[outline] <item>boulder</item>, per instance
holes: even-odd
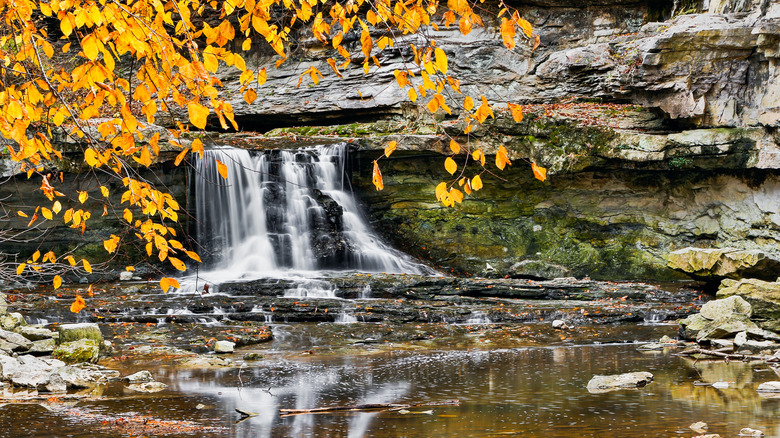
[[[698,314],[693,314],[680,321],[680,327],[678,331],[678,334],[680,338],[688,340],[693,340],[697,338],[698,334],[710,321]]]
[[[780,381],[771,381],[765,382],[760,384],[756,390],[759,392],[780,393]]]
[[[757,318],[771,320],[776,319],[780,319],[780,282],[770,282],[757,279],[743,279],[739,281],[726,279],[721,282],[720,287],[716,295],[719,299],[734,296],[740,296],[752,305],[753,315]]]
[[[61,343],[51,354],[56,358],[62,360],[67,363],[72,364],[86,362],[96,363],[98,361],[100,352],[100,343],[92,339],[78,339],[80,340]]]
[[[696,341],[700,342],[705,340],[725,338],[750,329],[758,329],[759,327],[748,318],[737,314],[730,316],[717,319],[707,322],[704,327],[700,330],[696,336]]]
[[[666,257],[668,267],[688,274],[694,278],[712,280],[719,280],[725,278],[741,279],[746,277],[768,280],[775,280],[780,269],[780,260],[775,256],[759,250],[743,250],[735,248],[711,248],[707,249],[688,247],[669,253]]]
[[[235,343],[234,342],[226,341],[217,341],[214,347],[214,351],[217,353],[230,353],[234,352],[235,347]]]
[[[710,320],[722,319],[736,315],[750,318],[752,314],[752,310],[751,305],[740,296],[731,296],[726,298],[709,301],[703,305],[699,313],[704,317]]]
[[[5,330],[0,329],[0,349],[8,351],[27,351],[33,343],[20,334]]]
[[[600,375],[596,375],[588,382],[587,387],[588,391],[592,393],[606,392],[615,390],[624,389],[641,388],[653,381],[653,374],[649,372],[633,372],[616,375],[610,375],[604,376]]]
[[[509,269],[509,276],[515,278],[551,279],[557,278],[568,277],[572,275],[571,270],[563,266],[538,260],[524,260],[513,265]]]
[[[7,308],[8,304],[4,294],[0,292],[0,316],[5,315],[7,312]]]
[[[18,327],[27,325],[27,323],[23,316],[20,313],[14,312],[12,313],[3,314],[0,318],[0,328],[10,331],[14,330]]]
[[[58,329],[59,337],[59,341],[61,344],[82,339],[94,340],[100,345],[103,341],[103,337],[98,324],[92,323],[81,323],[77,324],[66,324],[60,325]]]
[[[33,341],[30,347],[27,351],[27,353],[35,355],[49,355],[53,353],[57,346],[55,339],[44,339]]]
[[[763,431],[746,427],[741,429],[738,435],[740,436],[747,437],[763,437],[764,435]]]

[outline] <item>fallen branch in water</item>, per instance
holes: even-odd
[[[727,353],[719,351],[703,349],[699,348],[693,348],[675,354],[680,355],[690,356],[700,354],[728,359],[739,360],[768,360],[770,357],[762,355],[751,355],[735,353]]]
[[[460,400],[447,400],[440,402],[433,402],[414,404],[388,404],[384,403],[372,404],[366,404],[347,406],[339,406],[305,409],[280,409],[280,416],[283,417],[295,415],[323,413],[338,412],[361,411],[384,410],[398,410],[426,406],[456,406],[460,405]]]

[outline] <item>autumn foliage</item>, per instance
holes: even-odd
[[[253,105],[266,78],[266,66],[247,65],[248,53],[259,48],[276,53],[276,67],[287,61],[291,39],[305,28],[331,52],[324,72],[312,66],[301,74],[297,85],[310,81],[315,86],[327,73],[340,77],[347,68],[359,68],[367,75],[382,65],[376,54],[397,44],[398,36],[442,28],[456,28],[465,35],[484,23],[478,12],[481,3],[464,0],[374,0],[323,1],[309,0],[0,0],[0,135],[12,142],[6,156],[20,164],[28,178],[39,178],[47,204],[13,214],[29,219],[29,227],[40,221],[60,221],[83,232],[95,212],[83,207],[88,198],[103,200],[103,214],[113,214],[127,226],[128,234],[110,236],[102,246],[112,254],[130,237],[142,242],[147,255],[184,272],[187,261],[200,262],[198,254],[176,237],[181,207],[171,195],[143,178],[137,169],[152,166],[161,154],[160,134],[144,134],[144,128],[165,119],[172,139],[167,143],[177,149],[176,166],[186,161],[191,154],[204,155],[201,140],[185,140],[182,134],[192,128],[204,129],[211,123],[225,129],[238,129],[231,104],[220,97],[222,85],[216,73],[232,69],[240,79],[243,100]],[[423,46],[408,45],[414,59],[394,72],[395,82],[409,97],[432,113],[459,110],[467,119],[466,135],[476,125],[495,117],[491,103],[483,96],[462,96],[459,80],[451,75],[446,51],[426,35]],[[57,186],[56,161],[62,159],[61,137],[67,137],[81,149],[85,171],[113,178],[114,184],[101,184],[98,190],[64,194]],[[466,176],[464,167],[448,156],[443,164],[453,179],[436,187],[435,196],[447,207],[463,201],[463,195],[483,188],[482,172]],[[539,43],[529,23],[502,3],[498,13],[501,42],[510,50],[521,40],[535,47]],[[31,270],[40,271],[47,264],[58,264],[89,273],[92,269],[87,260],[77,260],[71,255],[46,252],[16,265],[17,276]],[[460,154],[486,168],[485,153],[451,141],[452,156]],[[500,147],[494,163],[498,170],[512,164],[507,149]],[[522,120],[522,106],[508,102],[507,108],[516,122]],[[373,183],[382,190],[383,180],[378,162],[374,162]],[[179,286],[175,279],[164,277],[159,284],[164,291]],[[119,187],[119,205],[110,205],[111,187]],[[359,45],[344,43],[348,33],[359,35]],[[534,164],[534,175],[544,180],[545,171]],[[390,143],[382,156],[389,157],[398,145]],[[219,173],[226,178],[227,166],[217,161]],[[62,284],[61,276],[50,277],[57,288]],[[73,304],[80,310],[84,300]]]

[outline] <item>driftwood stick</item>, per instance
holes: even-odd
[[[385,410],[397,410],[425,406],[435,406],[454,405],[456,406],[460,404],[460,400],[448,400],[440,402],[432,402],[413,404],[395,404],[389,403],[365,404],[346,406],[339,406],[304,409],[279,409],[281,417],[295,415],[322,413],[337,412],[360,411]]]
[[[677,353],[677,355],[690,355],[701,354],[705,355],[725,358],[729,359],[742,360],[746,359],[761,360],[765,360],[766,356],[755,355],[737,354],[731,354],[719,351],[710,350],[698,348],[693,348]]]

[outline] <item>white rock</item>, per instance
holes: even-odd
[[[552,327],[556,329],[565,329],[569,328],[568,324],[563,320],[557,319],[553,321],[552,322]]]
[[[131,375],[127,376],[122,380],[124,380],[131,384],[140,383],[152,382],[154,379],[151,373],[147,370],[143,370],[138,372]]]
[[[760,430],[749,428],[745,427],[747,428],[742,428],[739,433],[739,436],[756,437],[763,437],[764,433]]]
[[[693,431],[697,433],[703,433],[707,431],[708,430],[708,426],[706,423],[702,422],[697,422],[690,425],[689,428]]]
[[[747,342],[747,331],[743,331],[738,333],[737,334],[734,339],[734,343],[737,347],[741,347],[743,345]]]
[[[758,392],[780,392],[780,381],[771,381],[769,382],[765,382],[760,384],[757,389]]]
[[[648,372],[635,372],[606,376],[596,375],[588,382],[587,389],[592,393],[604,392],[621,389],[641,388],[653,381],[653,374]]]
[[[230,353],[234,352],[235,344],[234,342],[226,341],[217,341],[215,345],[214,350],[216,353]]]
[[[120,273],[119,276],[120,281],[128,281],[132,280],[133,274],[132,272],[128,271],[124,271]]]
[[[712,384],[712,387],[718,389],[725,389],[729,387],[729,382],[716,382]]]
[[[151,381],[153,382],[137,383],[129,385],[126,387],[134,391],[148,393],[153,393],[161,391],[167,388],[167,385],[161,382]]]

